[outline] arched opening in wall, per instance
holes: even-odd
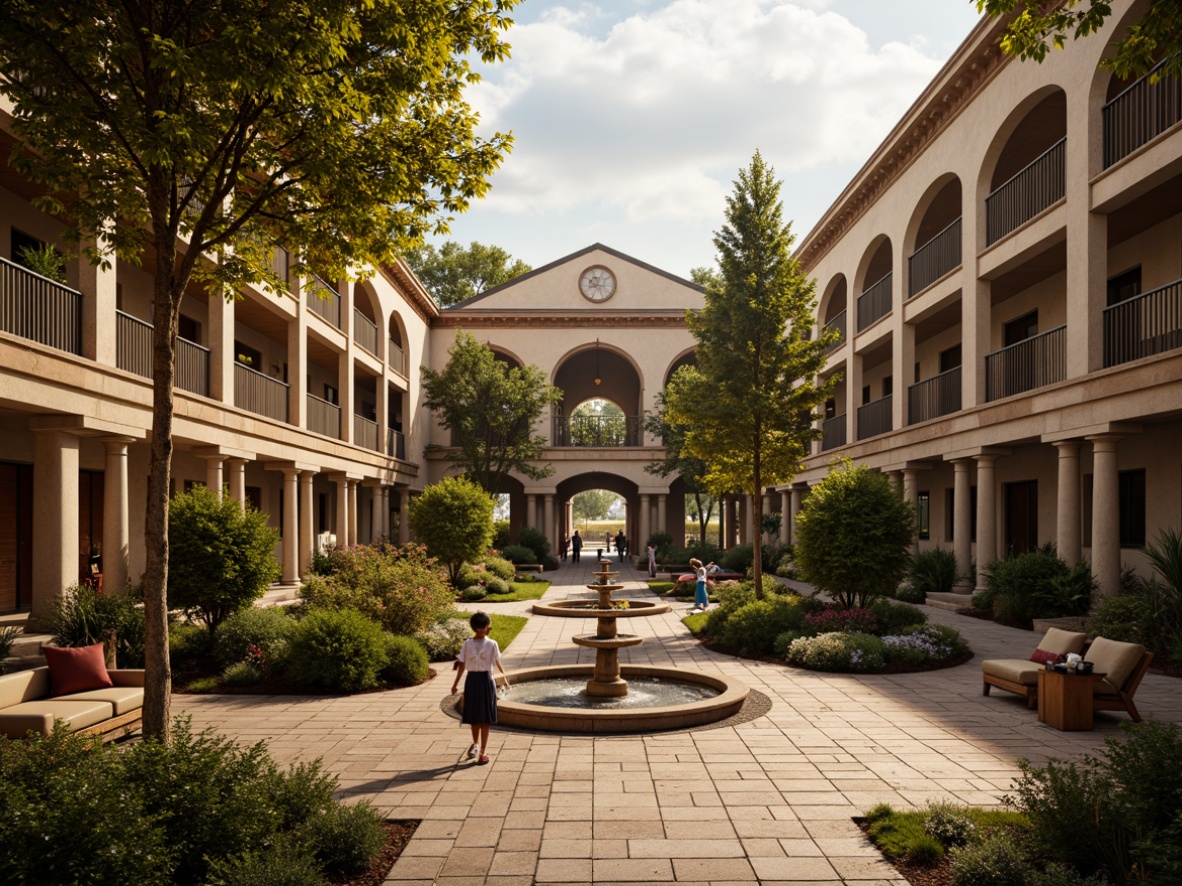
[[[916,295],[962,264],[961,234],[962,190],[960,179],[953,174],[935,182],[919,205],[906,241],[914,247],[908,258],[908,297]]]
[[[495,359],[511,368],[521,368],[523,365],[522,361],[514,355],[495,346],[490,343],[488,346],[493,353]]]
[[[515,543],[519,540],[521,527],[526,525],[526,499],[522,480],[512,476],[505,476],[501,480],[494,512],[495,530],[493,548],[500,549],[511,543]]]
[[[821,300],[818,313],[822,329],[834,328],[838,330],[840,338],[830,349],[836,349],[847,339],[847,315],[848,289],[845,275],[838,273],[827,286]]]
[[[562,539],[570,539],[577,530],[582,541],[583,555],[593,555],[598,550],[619,555],[617,540],[623,536],[626,556],[642,553],[643,540],[639,538],[638,504],[639,498],[636,484],[621,477],[603,472],[589,472],[569,478],[558,484],[556,498],[558,507],[560,547]]]
[[[376,294],[368,282],[361,282],[354,285],[353,339],[362,348],[375,357],[379,355],[379,326],[376,319],[380,316]]]
[[[634,364],[622,353],[597,342],[579,349],[562,360],[555,371],[552,383],[563,391],[563,398],[554,408],[551,445],[559,447],[586,446],[638,446],[642,444],[642,380]],[[600,401],[613,404],[622,417],[576,418],[575,409],[586,403]],[[595,426],[602,426],[604,433],[597,435]]]
[[[1100,168],[1109,168],[1182,121],[1182,78],[1175,76],[1163,76],[1164,52],[1160,47],[1154,54],[1152,67],[1144,76],[1123,78],[1102,69],[1097,70],[1096,77],[1100,82],[1093,83],[1093,97],[1106,76],[1107,82],[1101,112],[1103,147]],[[1116,33],[1127,32],[1127,28],[1143,14],[1134,4],[1117,27]]]
[[[691,349],[676,359],[670,366],[665,375],[663,387],[667,387],[675,373],[684,366],[697,366],[696,351]]]
[[[388,422],[386,448],[386,456],[406,460],[406,438],[405,429],[406,417],[405,408],[407,400],[402,391],[392,386],[387,387],[387,418]]]
[[[407,352],[407,341],[402,321],[397,311],[392,311],[389,318],[388,325],[387,360],[389,366],[404,375],[408,375]]]
[[[999,151],[990,151],[990,155],[996,158],[992,170],[981,178],[989,180],[990,191],[985,200],[985,223],[986,245],[992,245],[1062,199],[1065,194],[1066,128],[1066,96],[1062,89],[1055,88],[1029,108],[1006,138]]]
[[[857,278],[860,290],[857,300],[857,330],[861,332],[892,311],[892,246],[890,238],[884,235],[878,235],[871,243],[864,254]]]
[[[592,398],[577,405],[570,414],[566,423],[567,435],[561,445],[576,447],[618,447],[639,445],[637,438],[639,431],[636,421],[631,421],[618,404],[603,398]]]

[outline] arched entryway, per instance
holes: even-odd
[[[566,479],[558,484],[556,495],[561,537],[571,537],[577,528],[572,513],[573,498],[580,493],[595,490],[605,490],[619,496],[624,502],[624,532],[629,541],[629,554],[635,554],[640,543],[638,518],[639,492],[637,485],[624,477],[604,472],[588,472]],[[592,553],[598,548],[615,550],[614,540],[609,546],[605,537],[587,536],[584,540],[584,551]]]

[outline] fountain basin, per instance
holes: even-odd
[[[575,635],[571,639],[576,645],[598,649],[618,649],[638,645],[643,642],[643,638],[633,634],[618,634],[613,637],[602,637],[596,634]]]
[[[641,617],[663,614],[671,610],[668,603],[661,601],[628,600],[628,609],[600,608],[597,600],[586,600],[570,600],[551,603],[535,603],[532,607],[533,614],[573,618],[586,618],[599,617],[618,618]]]
[[[622,665],[622,677],[635,680],[651,677],[682,683],[696,684],[718,691],[718,695],[697,701],[647,707],[616,708],[592,701],[584,708],[533,704],[514,701],[511,695],[498,701],[498,717],[501,724],[520,728],[549,732],[596,734],[611,734],[681,729],[716,722],[737,714],[751,690],[736,681],[696,671],[640,665]],[[560,665],[509,672],[509,682],[514,687],[534,681],[555,677],[592,678],[595,669],[589,665]]]

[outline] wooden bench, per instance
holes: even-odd
[[[543,564],[520,564],[515,566],[516,573],[534,573],[539,574],[544,572],[544,568]]]

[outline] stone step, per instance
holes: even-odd
[[[275,606],[287,606],[297,604],[299,600],[300,583],[282,584],[277,583],[271,585],[256,605],[260,607]]]
[[[972,595],[955,593],[928,593],[926,597],[926,605],[939,609],[955,612],[961,612],[972,608]]]

